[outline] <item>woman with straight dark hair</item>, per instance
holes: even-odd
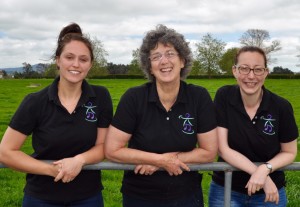
[[[57,47],[54,57],[60,74],[51,85],[38,92],[27,95],[12,118],[0,144],[0,161],[7,166],[19,171],[27,173],[24,191],[23,207],[44,206],[42,207],[59,206],[94,207],[103,206],[103,200],[101,191],[103,188],[99,171],[93,170],[82,170],[83,166],[99,162],[104,159],[103,145],[107,130],[112,118],[112,102],[108,90],[101,86],[89,85],[85,79],[92,65],[94,58],[92,44],[83,34],[79,25],[72,23],[61,30],[57,43]],[[30,156],[21,151],[21,147],[31,133],[34,153]],[[51,163],[44,162],[43,160],[55,160]]]

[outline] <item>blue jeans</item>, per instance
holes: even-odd
[[[203,198],[202,189],[200,188],[199,190],[187,196],[172,200],[168,201],[146,200],[136,198],[123,194],[123,207],[202,207],[204,206],[203,202]]]
[[[22,207],[104,207],[104,206],[102,194],[101,192],[96,195],[87,199],[77,201],[68,203],[60,202],[53,202],[39,199],[25,194],[23,200],[23,202]]]
[[[286,207],[287,203],[286,193],[284,187],[282,187],[282,188],[278,190],[279,196],[279,202],[277,206],[276,203],[272,202],[264,202],[265,198],[265,194],[260,194],[249,196],[246,194],[241,193],[233,191],[231,191],[231,201],[230,206],[233,207]],[[209,198],[209,206],[212,207],[219,207],[224,206],[224,187],[220,185],[219,185],[212,181],[210,185]]]

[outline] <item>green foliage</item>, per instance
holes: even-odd
[[[144,76],[144,74],[139,65],[137,64],[132,64],[128,65],[128,70],[127,74],[130,75],[135,75]]]
[[[97,62],[94,62],[91,69],[90,70],[87,76],[89,78],[95,78],[95,77],[108,75],[108,71],[106,66],[100,66],[102,65]]]
[[[105,50],[104,45],[101,40],[100,40],[96,37],[91,38],[88,36],[93,46],[94,62],[96,63],[97,67],[101,67],[99,68],[106,66],[107,62],[106,57],[108,56],[108,52]]]
[[[192,69],[189,75],[195,76],[200,75],[206,74],[207,72],[204,67],[203,67],[199,61],[195,60],[196,61],[193,61]]]
[[[140,67],[139,62],[139,48],[136,48],[138,49],[132,51],[132,60],[131,62],[128,66],[128,70],[127,74],[130,75],[144,75],[144,74]]]
[[[232,75],[232,67],[234,64],[234,60],[237,53],[238,48],[229,48],[223,55],[220,60],[219,63],[220,68],[222,71],[222,73],[230,75],[231,73]]]
[[[300,74],[269,74],[267,78],[270,79],[300,79]]]
[[[26,94],[38,91],[50,84],[54,79],[27,79],[19,80],[11,79],[7,80],[0,80],[0,137],[2,137],[9,122],[15,111]],[[0,169],[0,206],[11,207],[21,206],[23,194],[23,189],[25,182],[25,174],[8,169]],[[267,88],[290,101],[294,109],[297,125],[300,126],[300,95],[299,93],[300,81],[296,80],[280,79],[267,79],[265,84]],[[104,186],[103,194],[106,207],[120,207],[122,198],[120,191],[123,171],[119,170],[114,171],[110,170],[102,170],[102,178]],[[102,85],[108,88],[111,94],[114,108],[115,110],[121,96],[128,88],[148,82],[144,79],[89,79],[89,83],[97,85]],[[295,207],[299,206],[300,198],[300,191],[299,187],[300,179],[300,172],[288,171],[287,173],[287,194],[289,201],[287,207]],[[214,98],[216,92],[219,87],[229,84],[235,84],[234,78],[227,78],[225,79],[188,79],[187,82],[206,87],[212,98]],[[203,172],[203,179],[202,183],[205,203],[207,207],[209,184],[211,180],[210,172]],[[31,138],[29,137],[21,149],[28,154],[32,153]],[[300,153],[298,153],[296,161],[300,162]]]
[[[129,69],[128,65],[120,64],[115,64],[111,62],[112,63],[108,63],[107,65],[107,69],[110,75],[111,74],[127,74],[127,73]]]
[[[1,74],[3,78],[6,78],[8,76],[6,71],[4,70],[0,70],[0,76]]]
[[[55,78],[59,73],[57,67],[55,63],[50,64],[45,70],[44,73],[44,77],[49,78]]]
[[[200,43],[196,43],[196,58],[195,58],[203,67],[206,71],[209,76],[214,74],[218,74],[220,71],[219,62],[224,52],[224,49],[226,45],[226,43],[220,40],[213,38],[211,34],[207,33],[202,39]]]
[[[292,71],[287,68],[282,68],[282,66],[277,66],[275,67],[274,67],[272,72],[269,74],[294,74]]]

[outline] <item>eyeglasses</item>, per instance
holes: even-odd
[[[245,65],[239,66],[235,65],[235,66],[238,70],[240,74],[247,75],[248,75],[252,70],[254,74],[258,76],[260,76],[264,74],[266,70],[266,68],[259,67],[255,68],[251,68],[248,66],[243,66]]]
[[[167,52],[163,54],[159,53],[156,53],[149,56],[149,59],[152,61],[160,61],[164,55],[167,59],[171,59],[178,55],[179,54],[174,51],[167,51]]]

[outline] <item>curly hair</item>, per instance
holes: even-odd
[[[148,80],[152,81],[156,78],[151,74],[151,62],[149,58],[150,54],[150,51],[157,47],[158,43],[161,43],[165,45],[171,45],[175,48],[178,53],[180,58],[184,60],[184,66],[181,71],[180,74],[181,79],[185,79],[190,72],[193,60],[191,50],[189,46],[189,42],[187,42],[182,34],[180,34],[173,29],[168,28],[164,25],[158,24],[154,30],[150,30],[143,39],[142,46],[141,44],[139,55],[140,60],[140,65],[142,70],[148,79]]]

